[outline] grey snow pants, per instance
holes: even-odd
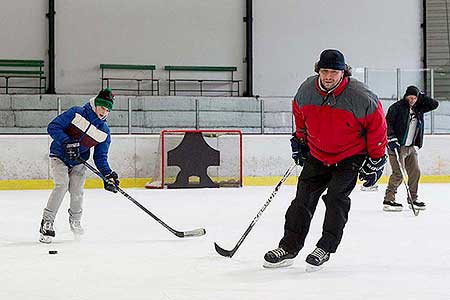
[[[68,190],[70,194],[70,202],[69,215],[72,220],[81,220],[84,189],[84,185],[86,178],[86,167],[82,164],[69,168],[66,164],[56,157],[52,157],[50,162],[55,186],[50,195],[46,206],[43,213],[43,219],[47,221],[54,221],[57,213],[64,198],[64,197]]]

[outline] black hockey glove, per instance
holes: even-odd
[[[80,145],[78,141],[70,141],[63,144],[65,154],[68,159],[73,161],[77,160],[80,156],[80,148],[79,150]]]
[[[399,153],[400,147],[400,145],[397,138],[395,136],[394,138],[390,138],[389,137],[387,146],[389,150],[395,152],[396,149]]]
[[[305,162],[309,155],[309,148],[304,142],[299,140],[295,135],[295,132],[294,134],[290,141],[291,143],[292,153],[292,157],[297,165],[303,166]]]
[[[367,157],[362,166],[360,170],[359,177],[360,181],[365,181],[363,184],[364,187],[369,187],[374,185],[378,181],[381,176],[383,172],[384,167],[386,163],[386,155],[381,156],[383,157],[377,159],[373,159],[369,157]]]
[[[104,189],[111,192],[116,193],[118,192],[118,188],[120,183],[117,173],[114,171],[104,177],[108,180],[104,181]]]

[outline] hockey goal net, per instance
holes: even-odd
[[[145,186],[147,188],[158,188],[221,187],[242,187],[242,132],[239,130],[163,130],[160,134],[159,142],[155,166],[152,176]],[[207,187],[204,183],[210,183]]]

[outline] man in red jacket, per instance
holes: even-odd
[[[365,186],[373,186],[382,174],[386,161],[386,122],[381,104],[376,95],[369,90],[364,84],[354,79],[350,79],[351,69],[345,63],[343,54],[339,50],[327,49],[322,52],[315,68],[318,75],[307,78],[301,85],[292,103],[296,129],[291,140],[292,156],[296,163],[303,167],[298,180],[296,196],[286,212],[283,238],[279,243],[279,248],[266,252],[264,266],[270,268],[289,266],[303,247],[320,196],[326,191],[322,198],[326,207],[322,236],[316,244],[316,248],[306,259],[308,272],[320,268],[323,263],[329,260],[330,254],[335,252],[341,240],[350,208],[350,194],[356,185],[358,174]]]

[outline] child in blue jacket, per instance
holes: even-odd
[[[119,182],[117,173],[111,170],[108,161],[108,152],[111,140],[110,130],[106,123],[106,119],[113,106],[114,96],[111,90],[107,88],[100,91],[98,95],[92,98],[82,107],[73,107],[58,116],[49,123],[47,131],[53,140],[50,147],[50,162],[55,185],[44,210],[40,228],[40,242],[50,243],[55,236],[55,231],[53,225],[56,215],[67,191],[70,193],[69,223],[72,232],[76,235],[80,235],[84,233],[81,223],[83,195],[86,176],[86,168],[81,160],[88,160],[90,156],[90,148],[94,149],[93,158],[98,170],[109,180],[104,182],[104,189],[116,193]]]

